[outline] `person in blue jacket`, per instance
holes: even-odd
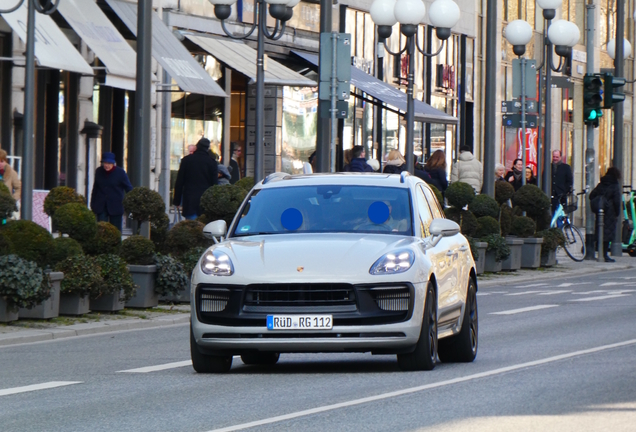
[[[96,170],[91,197],[91,209],[96,215],[98,221],[102,221],[109,222],[113,225],[121,232],[122,228],[122,217],[124,213],[123,200],[126,193],[132,190],[132,186],[124,169],[117,167],[114,153],[108,152],[103,153],[101,161],[102,165]]]

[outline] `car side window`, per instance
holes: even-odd
[[[416,193],[417,211],[420,222],[420,231],[422,237],[426,237],[430,236],[429,227],[433,219],[433,214],[424,194],[421,187],[416,187]]]
[[[445,217],[440,208],[435,197],[431,191],[423,186],[419,186],[420,190],[421,188],[432,212],[433,218],[443,218]]]

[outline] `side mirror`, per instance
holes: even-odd
[[[432,221],[429,227],[429,231],[432,236],[437,237],[450,237],[456,235],[460,232],[460,226],[455,222],[449,219],[437,218]]]
[[[208,223],[203,230],[203,235],[207,238],[215,240],[220,237],[222,239],[226,235],[227,229],[227,224],[225,220],[219,220]]]

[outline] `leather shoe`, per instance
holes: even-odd
[[[608,257],[610,256],[605,256],[604,259],[605,262],[616,262],[616,260],[612,258]]]

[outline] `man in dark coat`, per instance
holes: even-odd
[[[181,162],[176,179],[173,201],[173,205],[178,206],[182,206],[182,214],[185,219],[193,220],[202,214],[199,205],[201,197],[206,190],[210,187],[217,184],[218,178],[218,165],[215,159],[209,155],[210,142],[207,138],[203,138],[198,141],[196,151],[192,154],[184,157]]]
[[[568,193],[573,189],[573,174],[570,166],[562,161],[562,156],[561,151],[557,150],[552,152],[552,213],[554,213],[560,202],[564,202]]]
[[[604,258],[605,262],[615,262],[615,260],[609,257],[608,253],[610,241],[613,241],[616,229],[619,212],[621,211],[621,192],[619,186],[619,181],[621,174],[619,169],[611,166],[607,171],[605,176],[602,177],[599,184],[590,194],[589,198],[592,203],[595,199],[600,198],[601,205],[598,207],[604,210],[603,248],[604,252]]]
[[[94,183],[91,195],[91,210],[96,214],[98,221],[102,221],[109,222],[113,225],[121,232],[122,228],[122,217],[124,212],[123,203],[124,195],[133,188],[124,169],[117,167],[114,153],[108,152],[104,152],[101,160],[102,166],[98,168],[95,173]]]
[[[351,162],[344,167],[344,170],[348,172],[373,172],[373,168],[366,163],[365,152],[364,147],[360,146],[354,146],[351,150]]]

